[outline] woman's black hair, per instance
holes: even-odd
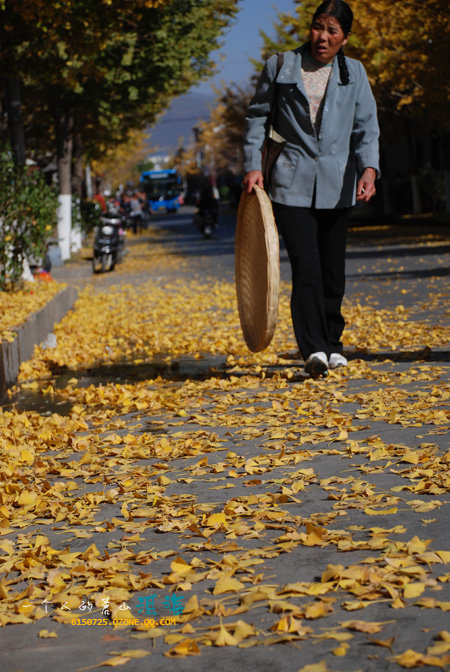
[[[333,16],[339,23],[346,38],[351,30],[353,19],[353,13],[349,5],[343,0],[325,0],[316,10],[313,16],[313,22],[321,16]],[[342,85],[347,85],[349,81],[349,74],[346,61],[342,47],[337,55]]]

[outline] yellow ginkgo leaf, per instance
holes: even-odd
[[[175,645],[172,649],[163,654],[170,657],[180,657],[194,655],[200,655],[200,650],[195,640],[191,639],[183,639]]]
[[[247,638],[256,635],[256,631],[254,627],[242,620],[238,620],[235,625],[235,628],[233,632],[233,636],[237,643],[238,643]]]
[[[103,661],[97,664],[97,666],[109,666],[114,667],[123,665],[130,661],[130,658],[125,656],[117,655],[119,656],[114,656]]]
[[[119,651],[121,652],[115,651],[110,652],[112,655],[130,658],[131,659],[136,659],[145,657],[152,654],[150,651],[142,649],[128,649],[130,650]]]
[[[397,513],[397,507],[393,507],[386,509],[375,509],[368,507],[367,506],[364,510],[365,514],[370,516],[377,515],[391,515]]]
[[[336,656],[341,657],[346,655],[349,648],[348,644],[344,643],[332,650],[333,654]]]
[[[226,524],[227,520],[227,519],[224,513],[215,513],[210,515],[209,515],[206,522],[206,525],[209,526],[215,527],[224,524]]]
[[[450,651],[450,642],[444,642],[446,641],[442,642],[438,642],[427,648],[427,654],[436,656],[446,654]]]
[[[342,627],[346,628],[350,630],[373,634],[374,633],[379,632],[385,627],[385,623],[379,622],[371,622],[360,620],[354,620],[350,621],[346,621],[341,623]]]
[[[47,629],[43,629],[39,631],[38,636],[40,638],[57,638],[58,636],[56,632],[54,631],[50,631]]]
[[[393,656],[392,660],[402,667],[411,668],[423,666],[425,664],[424,658],[425,658],[424,654],[417,652],[411,649],[409,649],[401,654]]]
[[[307,665],[301,668],[298,672],[330,672],[327,667],[325,659],[318,663],[312,664]]]
[[[236,646],[238,643],[234,636],[229,633],[222,623],[221,623],[217,636],[213,642],[214,646]]]
[[[171,567],[172,571],[179,575],[182,575],[193,571],[193,569],[184,559],[178,556],[171,562]]]
[[[394,642],[396,638],[394,637],[390,638],[386,640],[377,639],[370,637],[369,638],[370,642],[374,644],[379,646],[388,648],[392,650],[392,647]]]
[[[17,502],[19,506],[30,506],[35,504],[37,499],[37,496],[35,492],[31,492],[26,490],[22,490]]]
[[[228,592],[235,592],[245,588],[244,584],[238,580],[227,574],[222,574],[219,578],[213,590],[214,595],[222,594]]]
[[[409,598],[415,598],[419,596],[423,593],[425,589],[425,585],[423,583],[413,582],[415,583],[410,583],[405,586],[403,592],[404,597],[408,599]]]
[[[324,616],[331,611],[333,611],[332,606],[324,602],[320,601],[313,604],[305,608],[304,613],[305,618],[310,619],[315,619],[320,618]]]

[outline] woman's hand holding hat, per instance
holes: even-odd
[[[246,174],[243,181],[244,187],[246,192],[250,194],[252,191],[255,184],[262,189],[264,189],[263,175],[261,170],[253,170]]]

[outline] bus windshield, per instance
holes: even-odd
[[[149,171],[143,174],[141,179],[145,193],[150,201],[167,200],[177,198],[179,194],[179,179],[175,171],[172,174],[167,171]]]

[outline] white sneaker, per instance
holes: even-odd
[[[328,372],[328,362],[326,354],[323,352],[317,352],[312,354],[307,358],[304,369],[311,377],[327,376]]]
[[[329,367],[330,369],[334,369],[339,367],[343,367],[347,366],[348,362],[346,358],[342,355],[339,353],[333,353],[330,355],[329,362]]]

